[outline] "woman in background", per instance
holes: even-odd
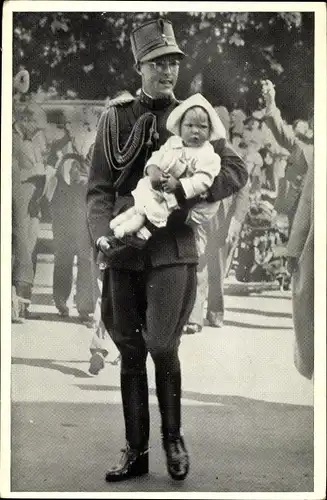
[[[313,144],[308,141],[301,141],[295,134],[292,128],[286,126],[276,105],[275,98],[275,90],[271,81],[267,80],[263,82],[263,96],[267,105],[265,118],[275,137],[281,146],[289,150],[291,161],[290,165],[302,172],[306,172],[299,188],[299,195],[288,244],[288,261],[289,269],[292,274],[292,295],[293,317],[295,336],[295,342],[294,359],[297,370],[308,379],[312,378],[314,371],[314,189]]]

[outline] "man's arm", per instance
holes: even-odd
[[[300,258],[302,253],[312,224],[313,196],[314,174],[313,164],[310,164],[306,176],[302,192],[293,222],[292,227],[287,246],[288,256],[297,258]]]
[[[248,174],[246,166],[243,160],[225,139],[220,139],[214,146],[215,152],[221,157],[221,169],[218,175],[215,179],[211,187],[208,191],[207,202],[215,202],[223,199],[237,192],[244,187],[248,179]]]
[[[199,161],[196,166],[194,174],[190,177],[180,178],[180,181],[186,197],[187,199],[206,193],[211,186],[215,178],[219,173],[221,166],[221,162],[220,158],[217,154],[212,152],[211,156],[209,152],[204,160],[205,161]]]
[[[244,187],[248,179],[248,174],[246,166],[243,160],[227,142],[225,139],[221,139],[214,144],[215,153],[219,154],[221,161],[221,168],[219,173],[215,178],[212,185],[208,190],[207,201],[210,203],[219,201],[237,192],[243,187]],[[190,208],[200,201],[200,198],[197,196],[186,201],[185,193],[181,185],[180,188],[174,192],[180,206],[184,206],[186,205]]]
[[[235,210],[233,216],[236,220],[242,224],[244,221],[247,213],[248,213],[250,201],[249,195],[250,191],[250,184],[249,180],[248,180],[245,186],[241,189],[239,191],[236,196],[235,203]]]
[[[291,152],[298,142],[292,129],[292,128],[287,126],[281,117],[280,110],[276,107],[271,107],[266,113],[265,118],[265,122],[269,128],[272,132],[277,142],[284,148]]]
[[[98,127],[89,174],[87,192],[87,216],[91,235],[95,245],[99,238],[109,236],[109,225],[113,212],[115,195],[111,170],[106,157],[103,144],[105,119],[106,113],[104,112],[100,120]]]
[[[298,142],[297,138],[295,136],[294,132],[291,127],[286,126],[286,125],[282,119],[280,111],[276,106],[275,95],[276,94],[274,84],[269,80],[263,80],[262,83],[262,94],[266,105],[265,122],[273,134],[277,142],[284,148],[291,151]]]

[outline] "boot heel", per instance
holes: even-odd
[[[149,471],[149,454],[147,450],[146,452],[141,455],[131,464],[130,471],[131,475],[136,476],[140,476],[148,473]]]

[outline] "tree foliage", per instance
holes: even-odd
[[[53,96],[86,99],[105,99],[123,88],[135,92],[140,85],[139,77],[133,68],[134,61],[130,48],[129,35],[132,29],[146,20],[162,15],[172,21],[178,43],[188,56],[184,61],[181,70],[176,96],[184,96],[197,89],[202,91],[214,105],[223,105],[230,109],[241,106],[246,112],[252,111],[260,106],[260,79],[269,78],[277,85],[279,103],[286,117],[293,119],[300,116],[305,117],[313,101],[314,48],[314,18],[312,13],[286,12],[200,12],[142,13],[94,12],[90,13],[74,12],[21,12],[14,14],[14,72],[24,66],[31,74],[31,91],[42,90]]]

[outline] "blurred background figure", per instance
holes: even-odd
[[[98,375],[101,370],[105,367],[105,361],[107,358],[112,365],[117,365],[120,359],[120,354],[107,331],[101,317],[101,305],[102,283],[102,275],[101,271],[97,269],[98,275],[97,283],[99,290],[99,295],[97,299],[94,314],[94,333],[91,340],[90,349],[91,357],[89,367],[89,373],[93,375]]]
[[[261,156],[259,152],[260,146],[253,138],[250,137],[246,140],[245,138],[243,143],[241,143],[241,147],[244,148],[244,153],[241,155],[246,163],[250,179],[251,193],[258,189],[260,185],[261,169],[263,165],[263,161]]]
[[[273,209],[278,192],[279,183],[278,174],[275,167],[276,155],[272,151],[270,147],[265,146],[258,151],[263,161],[260,174],[259,181],[261,196],[261,200],[263,201]]]
[[[92,324],[91,314],[93,313],[96,299],[96,287],[95,278],[92,272],[92,254],[91,243],[86,218],[86,197],[87,169],[84,159],[74,147],[72,139],[67,127],[67,121],[62,110],[56,109],[47,112],[46,137],[51,146],[47,161],[47,169],[48,179],[46,195],[51,204],[52,224],[54,251],[53,293],[54,302],[61,316],[69,316],[67,301],[72,291],[74,257],[77,256],[76,305],[80,320],[88,325]]]
[[[309,122],[301,119],[298,119],[293,122],[292,126],[294,133],[297,138],[302,139],[305,143],[307,139],[309,131]]]
[[[243,137],[244,125],[244,123],[247,117],[246,116],[245,112],[241,109],[234,109],[234,110],[230,112],[230,137],[233,143],[233,141],[234,137]]]
[[[308,135],[308,129],[304,126],[299,127],[299,123],[293,128],[287,127],[275,102],[275,88],[271,81],[265,80],[262,84],[262,92],[266,105],[265,120],[279,143],[290,152],[288,167],[293,184],[292,224],[287,248],[288,256],[288,266],[292,276],[292,294],[293,318],[295,334],[295,343],[294,356],[295,366],[302,375],[311,379],[314,372],[314,207],[314,152],[312,139]]]
[[[23,213],[18,213],[23,207],[19,202],[22,197],[21,188],[19,163],[13,155],[12,160],[12,247],[11,251],[12,263],[12,286],[11,309],[11,321],[14,323],[21,323],[25,320],[21,316],[21,312],[30,301],[18,296],[17,297],[15,282],[19,281],[23,282],[27,282],[31,279],[28,272],[24,272],[24,269],[28,269],[27,234],[23,238],[24,225],[20,223],[23,221]],[[29,72],[22,70],[15,75],[13,82],[13,116],[12,120],[13,130],[13,138],[14,136],[14,127],[17,117],[17,110],[21,97],[28,91],[30,82]],[[17,258],[21,263],[21,270],[18,270],[18,265]]]
[[[208,268],[208,292],[207,319],[210,326],[219,328],[223,326],[224,316],[224,283],[226,272],[226,264],[229,253],[234,251],[238,242],[242,225],[247,213],[249,205],[249,182],[235,195],[222,200],[216,216],[207,224],[207,233],[208,239],[206,251]]]
[[[12,229],[13,245],[13,256],[12,279],[15,305],[20,303],[19,312],[21,319],[29,318],[30,314],[28,308],[31,299],[35,270],[35,250],[39,232],[40,210],[40,201],[45,183],[45,169],[43,161],[43,153],[44,141],[40,140],[39,133],[44,130],[46,123],[46,117],[44,111],[36,104],[30,102],[21,106],[17,105],[14,110],[12,157],[12,171],[13,175],[12,196],[13,225]],[[17,309],[13,316],[13,320],[17,319]]]
[[[222,106],[219,106],[214,108],[223,124],[225,128],[226,134],[226,138],[229,142],[230,140],[231,120],[231,119],[230,115],[226,107]]]

